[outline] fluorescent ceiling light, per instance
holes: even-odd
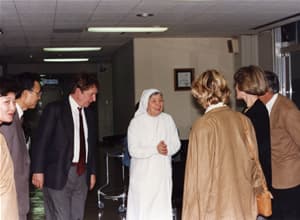
[[[164,32],[168,30],[168,28],[166,27],[89,27],[88,30],[90,32],[126,32]]]
[[[100,51],[101,49],[101,47],[50,47],[48,48],[43,48],[43,51],[50,52],[74,52],[91,51]]]
[[[44,60],[44,62],[86,62],[90,59],[86,58],[46,58],[42,60]]]

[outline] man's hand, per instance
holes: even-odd
[[[89,190],[92,190],[94,188],[96,181],[96,175],[92,174],[90,177],[90,186]]]
[[[32,176],[32,184],[36,187],[40,189],[44,188],[43,187],[44,181],[44,174],[42,173],[34,173]]]

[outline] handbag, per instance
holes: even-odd
[[[273,197],[270,191],[268,190],[265,178],[260,164],[258,160],[257,155],[254,150],[254,147],[251,145],[250,144],[248,140],[249,138],[248,130],[243,122],[243,120],[241,120],[244,127],[245,132],[246,136],[246,142],[250,155],[254,161],[256,167],[258,171],[258,175],[261,181],[262,185],[262,192],[257,195],[256,194],[257,205],[257,209],[258,215],[265,216],[263,217],[268,217],[272,215],[272,204],[271,199],[273,199]]]
[[[262,215],[263,216],[268,217],[272,215],[272,208],[271,199],[273,198],[270,192],[269,192],[267,188],[266,190],[256,196],[257,204],[258,215]]]

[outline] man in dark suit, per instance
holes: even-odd
[[[97,142],[97,122],[95,114],[89,106],[91,103],[96,101],[96,97],[98,90],[98,80],[91,75],[87,74],[80,74],[75,78],[71,93],[67,99],[51,103],[46,106],[41,117],[37,134],[33,141],[32,150],[32,183],[39,188],[43,188],[46,219],[53,220],[80,220],[84,218],[84,214],[85,202],[88,190],[94,187],[96,180],[96,174],[95,149]]]
[[[269,71],[265,71],[265,76],[267,80],[269,89],[265,95],[259,98],[265,103],[270,115],[271,150],[272,176],[272,192],[274,197],[273,202],[273,214],[271,218],[273,220],[300,220],[300,211],[299,207],[300,201],[300,126],[300,112],[295,104],[286,97],[279,94],[279,83],[277,75],[274,73]]]
[[[26,220],[28,212],[30,207],[29,200],[29,182],[30,162],[29,155],[26,144],[25,139],[24,132],[22,127],[21,118],[26,110],[35,108],[37,103],[40,99],[41,91],[41,87],[39,81],[39,77],[36,75],[28,73],[24,73],[16,77],[17,84],[18,90],[16,98],[16,111],[12,123],[7,124],[3,124],[0,128],[0,132],[4,135],[11,155],[14,167],[14,176],[16,185],[19,219],[22,220]]]

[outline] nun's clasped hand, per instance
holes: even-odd
[[[167,155],[168,153],[167,145],[166,145],[164,141],[160,141],[158,145],[157,144],[157,149],[159,153],[163,155]]]

